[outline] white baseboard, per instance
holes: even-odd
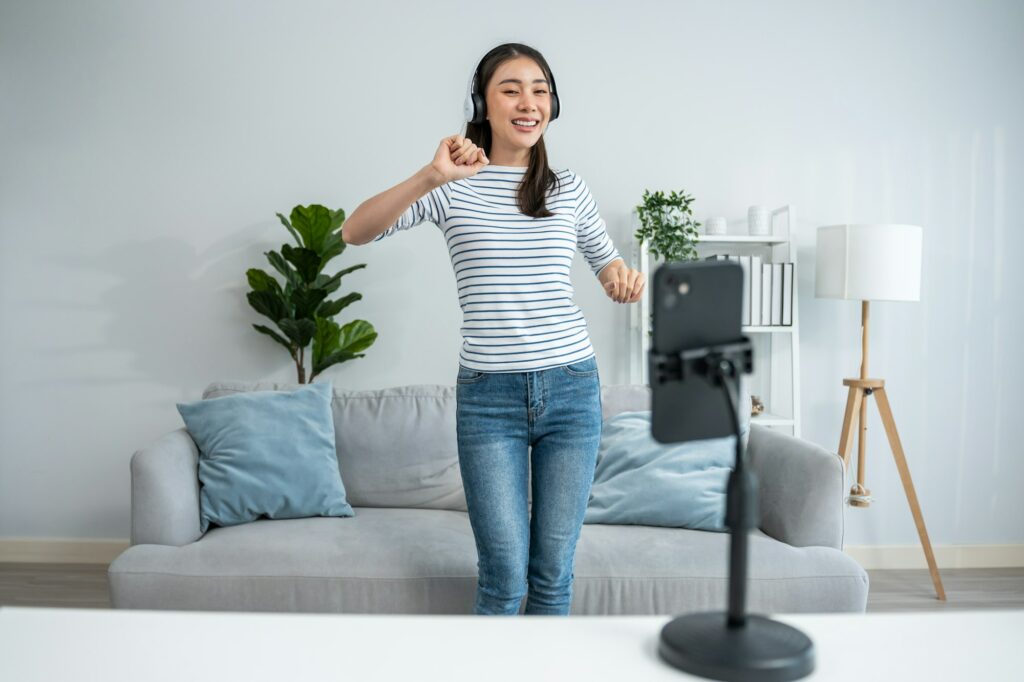
[[[0,562],[109,564],[116,556],[129,547],[129,541],[116,539],[0,538]],[[975,568],[1024,567],[1024,545],[940,545],[933,548],[939,568]],[[844,551],[866,569],[926,569],[927,565],[921,545],[888,545],[884,546],[845,546]]]
[[[39,563],[65,563],[108,564],[122,552],[130,546],[130,540],[106,539],[73,539],[51,538],[42,539],[28,538],[0,538],[0,562]]]
[[[979,568],[1024,567],[1024,545],[933,545],[933,551],[938,568]],[[866,569],[928,569],[927,563],[923,549],[919,544],[909,545],[864,546],[845,546],[844,551]]]

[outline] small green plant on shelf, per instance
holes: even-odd
[[[636,209],[641,226],[636,230],[634,237],[640,242],[641,250],[646,247],[651,255],[666,262],[673,261],[690,261],[698,259],[696,244],[701,223],[694,221],[691,208],[694,198],[683,191],[671,191],[667,197],[663,191],[652,191],[645,189],[641,204],[637,205]],[[654,331],[648,331],[648,337],[652,336]]]
[[[649,252],[657,259],[667,261],[686,261],[698,259],[696,247],[700,223],[693,220],[691,205],[694,199],[683,191],[677,192],[673,190],[667,197],[663,191],[652,192],[645,189],[641,203],[636,208],[641,225],[633,235],[640,243],[642,248],[646,245]]]

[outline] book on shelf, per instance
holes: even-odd
[[[795,271],[793,262],[764,262],[761,256],[745,256],[721,254],[706,256],[706,260],[733,261],[740,265],[743,271],[743,287],[742,322],[743,326],[791,326],[795,288]]]
[[[750,286],[751,260],[750,256],[732,256],[732,259],[739,263],[743,271],[743,292],[741,310],[741,324],[746,325],[750,325]]]
[[[792,326],[793,297],[794,281],[794,264],[791,262],[782,262],[783,270],[782,302],[781,309],[781,324],[784,326]]]
[[[756,255],[751,257],[750,273],[750,319],[749,324],[753,326],[760,326],[762,323],[761,306],[762,296],[761,292],[762,280],[762,257]]]
[[[771,263],[764,263],[762,267],[761,278],[762,282],[761,286],[762,290],[761,304],[761,324],[768,327],[771,323],[771,309],[772,273]]]
[[[771,277],[772,282],[771,301],[770,324],[774,326],[781,326],[782,322],[782,303],[783,263],[773,263],[769,264],[772,272]]]

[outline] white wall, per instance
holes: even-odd
[[[198,399],[205,384],[220,379],[294,381],[294,368],[284,350],[250,328],[261,319],[245,302],[247,267],[267,267],[262,253],[290,239],[273,214],[312,202],[349,210],[428,163],[441,137],[460,131],[461,103],[472,67],[486,50],[503,41],[525,42],[543,51],[555,71],[565,110],[547,134],[552,162],[587,178],[619,249],[629,251],[629,215],[645,189],[683,189],[695,195],[698,218],[714,213],[741,220],[750,204],[799,206],[804,437],[835,449],[845,400],[841,378],[856,375],[859,359],[859,304],[813,298],[814,227],[843,221],[916,223],[925,226],[923,298],[916,304],[877,303],[872,308],[871,374],[885,377],[933,544],[1022,543],[1024,467],[1016,427],[1020,412],[1023,269],[1011,265],[1022,250],[1024,4],[1017,2],[522,2],[500,11],[479,2],[2,2],[0,11],[0,537],[126,538],[129,533],[129,459],[134,451],[182,424],[174,402]],[[335,367],[325,376],[346,390],[455,381],[460,315],[446,249],[435,228],[425,225],[379,244],[351,248],[335,265],[369,264],[343,282],[366,297],[339,317],[369,319],[381,334],[366,358]],[[854,545],[912,544],[918,541],[876,413],[871,415],[868,482],[878,500],[869,511],[847,510],[846,542]],[[578,255],[574,272],[577,300],[587,316],[605,384],[627,382],[627,308],[609,301]]]

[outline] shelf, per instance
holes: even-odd
[[[750,377],[751,393],[760,397],[766,406],[774,406],[777,413],[764,413],[751,419],[751,423],[766,427],[790,429],[796,438],[801,436],[799,296],[798,281],[793,284],[792,325],[741,325],[742,333],[750,336],[754,349],[756,370]],[[771,211],[770,235],[756,235],[733,233],[718,235],[696,234],[696,258],[701,259],[710,254],[722,254],[732,256],[760,255],[763,262],[791,262],[795,273],[799,268],[797,261],[797,224],[794,205],[785,205]],[[631,308],[629,329],[630,369],[631,382],[648,384],[651,317],[652,296],[648,287],[641,296],[642,305]],[[650,278],[654,258],[642,242],[634,242],[632,255],[640,271]],[[633,217],[638,226],[637,214],[634,210]],[[746,226],[732,225],[741,229]]]
[[[766,426],[790,426],[794,425],[794,420],[791,418],[787,418],[767,412],[765,412],[751,418],[751,423]]]
[[[792,333],[794,329],[792,325],[780,326],[782,325],[776,325],[772,326],[742,326],[742,333]]]
[[[738,244],[762,244],[771,245],[784,244],[789,242],[789,237],[770,235],[759,236],[745,235],[715,235],[699,234],[697,238],[697,243]]]

